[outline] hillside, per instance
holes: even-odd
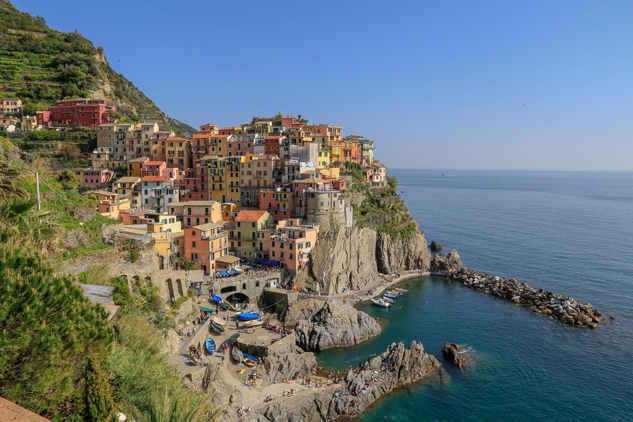
[[[0,0],[0,97],[20,97],[25,103],[25,114],[34,114],[36,110],[46,109],[56,101],[66,97],[83,97],[106,98],[115,102],[122,119],[134,121],[158,121],[162,130],[170,129],[179,132],[181,136],[190,136],[195,129],[179,121],[172,119],[163,112],[131,82],[110,67],[102,47],[95,48],[92,42],[76,31],[67,33],[49,29],[44,18],[19,11],[7,0]]]

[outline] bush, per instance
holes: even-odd
[[[130,258],[132,263],[133,263],[137,262],[139,258],[140,250],[139,248],[134,248],[130,250]]]

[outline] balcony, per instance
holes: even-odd
[[[208,241],[216,239],[227,236],[227,234],[223,232],[222,232],[211,235],[207,234],[201,234],[201,240],[205,240]]]

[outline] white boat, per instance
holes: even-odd
[[[385,296],[381,298],[380,299],[386,302],[391,304],[394,303],[394,300],[388,297]]]
[[[409,291],[404,289],[398,288],[394,288],[395,291],[399,293],[403,294],[408,292]]]
[[[259,326],[263,325],[264,321],[258,320],[252,320],[250,321],[244,322],[243,325],[247,327],[252,327]]]
[[[384,301],[380,299],[376,299],[372,298],[371,300],[373,304],[378,306],[385,307],[387,308],[391,306],[391,304]]]

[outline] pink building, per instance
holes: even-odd
[[[305,217],[305,209],[306,205],[305,194],[306,191],[332,191],[332,182],[317,178],[311,177],[304,179],[296,179],[290,183],[291,189],[293,193],[293,201],[294,215],[301,217]]]
[[[75,99],[57,101],[54,106],[50,106],[51,119],[54,124],[64,124],[76,126],[92,127],[96,127],[101,124],[109,123],[113,118],[107,111],[116,112],[116,106],[113,102],[105,100],[98,100],[79,98]]]
[[[248,154],[252,154],[254,151],[255,140],[253,136],[237,135],[239,136],[233,136],[228,142],[228,156],[243,156]]]
[[[308,225],[290,225],[283,227],[278,227],[275,233],[271,235],[270,242],[270,260],[279,262],[290,271],[296,271],[304,268],[308,262],[311,251],[316,244],[318,232],[318,226]]]
[[[199,268],[206,273],[213,273],[215,270],[215,260],[228,255],[228,233],[222,231],[223,223],[210,223],[197,226],[184,228],[185,236],[185,256],[199,264]]]
[[[275,155],[280,158],[281,158],[280,150],[280,146],[284,138],[286,137],[282,136],[267,136],[265,139],[265,155]]]
[[[87,184],[94,188],[98,189],[102,189],[107,188],[109,182],[112,177],[113,173],[106,169],[79,169],[74,171],[78,179],[80,184]]]
[[[294,199],[292,190],[289,188],[279,188],[275,189],[268,189],[260,190],[259,195],[259,209],[267,211],[274,217],[275,221],[281,221],[290,217],[294,214]]]
[[[45,127],[49,127],[52,125],[51,116],[51,112],[49,111],[38,111],[36,112],[37,124],[39,126]]]

